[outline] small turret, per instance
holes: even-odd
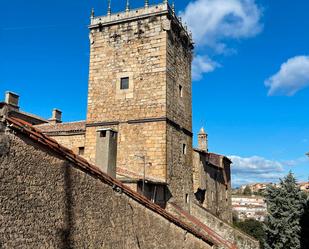
[[[198,135],[198,148],[201,150],[208,152],[208,136],[203,127],[202,127],[199,132]]]

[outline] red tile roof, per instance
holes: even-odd
[[[91,164],[86,160],[79,156],[75,154],[69,149],[61,145],[55,140],[45,135],[39,130],[28,123],[22,120],[14,118],[7,117],[5,120],[10,128],[27,136],[31,139],[55,152],[60,155],[65,159],[73,163],[74,167],[79,169],[86,173],[91,175],[105,183],[111,186],[118,191],[120,191],[141,204],[149,209],[165,218],[177,226],[178,226],[197,237],[201,239],[210,245],[218,245],[218,241],[217,237],[213,236],[206,236],[198,231],[190,225],[174,216],[165,210],[150,201],[145,197],[127,187],[119,181],[111,177],[104,173],[97,167]]]
[[[214,165],[214,166],[222,168],[221,161],[221,159],[226,160],[230,163],[232,163],[232,161],[227,157],[223,155],[218,154],[201,150],[197,148],[194,148],[193,150],[199,153],[206,155],[210,164]]]

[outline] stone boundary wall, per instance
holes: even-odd
[[[94,174],[95,168],[82,169],[71,158],[74,154],[61,155],[55,152],[57,149],[67,150],[43,135],[32,130],[28,131],[28,127],[24,126],[20,131],[15,130],[16,134],[0,132],[0,187],[0,248],[124,248],[176,248],[212,248],[213,243],[201,235],[200,237],[187,226],[162,209],[146,200],[141,196],[131,191],[118,182],[106,176],[105,182],[100,178],[100,174]],[[37,135],[38,142],[32,138]],[[18,124],[11,123],[13,128]],[[32,139],[28,138],[31,133]]]
[[[191,203],[191,209],[190,207],[191,214],[197,218],[202,222],[228,241],[237,245],[237,248],[246,249],[258,249],[260,248],[259,243],[257,240],[250,236],[235,228],[231,225],[218,218],[196,203]]]

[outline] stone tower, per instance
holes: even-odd
[[[191,36],[165,0],[162,4],[150,6],[147,1],[143,8],[131,10],[128,5],[124,12],[112,14],[109,6],[107,15],[95,17],[92,11],[90,30],[90,40],[91,46],[86,133],[85,154],[90,161],[95,162],[98,156],[97,145],[97,133],[104,129],[111,129],[117,133],[117,155],[116,164],[118,168],[141,174],[145,166],[145,177],[166,183],[165,197],[187,208],[192,190],[192,125],[191,90],[191,68],[193,44]]]
[[[208,135],[205,131],[203,127],[202,127],[199,132],[198,135],[198,148],[201,150],[208,152]]]

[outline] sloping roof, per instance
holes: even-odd
[[[199,132],[198,135],[207,135],[204,129],[204,127],[202,127]]]
[[[66,160],[70,161],[77,168],[88,174],[89,174],[115,189],[125,194],[129,197],[140,203],[142,205],[156,213],[195,236],[196,237],[201,239],[210,245],[219,245],[216,238],[211,236],[207,236],[200,232],[190,225],[174,216],[170,213],[150,201],[142,195],[134,191],[127,187],[119,181],[109,176],[103,172],[97,167],[91,164],[83,158],[73,153],[73,151],[61,145],[55,140],[42,133],[42,132],[25,121],[14,118],[8,117],[5,120],[10,128],[17,132],[21,133],[37,143],[48,148],[52,151],[63,157]]]
[[[233,249],[237,249],[237,246],[234,244],[223,238],[217,233],[194,216],[189,213],[181,208],[176,204],[174,203],[170,203],[170,204],[175,210],[178,213],[191,223],[196,226],[204,232],[212,237],[217,243],[218,244],[226,246],[224,247],[226,248]],[[222,222],[226,223],[223,221],[222,221]]]
[[[37,115],[30,113],[19,110],[18,113],[24,116],[26,116],[32,119],[34,119],[40,122],[44,123],[48,123],[48,120],[41,117]]]
[[[194,148],[193,150],[199,153],[206,155],[209,163],[213,165],[221,168],[221,161],[222,159],[228,161],[230,163],[232,163],[232,161],[227,157],[223,155],[218,154],[201,150],[197,148]]]
[[[53,124],[50,123],[37,125],[34,127],[38,129],[42,132],[46,134],[52,135],[60,135],[66,133],[84,133],[86,129],[86,121],[78,121],[74,122],[69,122]]]
[[[5,102],[0,102],[0,108],[3,108],[4,106],[8,107],[6,111],[9,116],[20,119],[25,120],[25,121],[35,125],[47,123],[49,121],[37,115],[19,110],[19,108],[13,107]]]
[[[123,180],[132,180],[139,181],[143,180],[143,175],[123,168],[116,167],[116,172],[119,177],[120,175],[119,180],[120,178],[123,183]],[[164,179],[149,177],[148,175],[145,179],[145,181],[150,183],[165,184],[163,185],[167,184],[165,180]]]

